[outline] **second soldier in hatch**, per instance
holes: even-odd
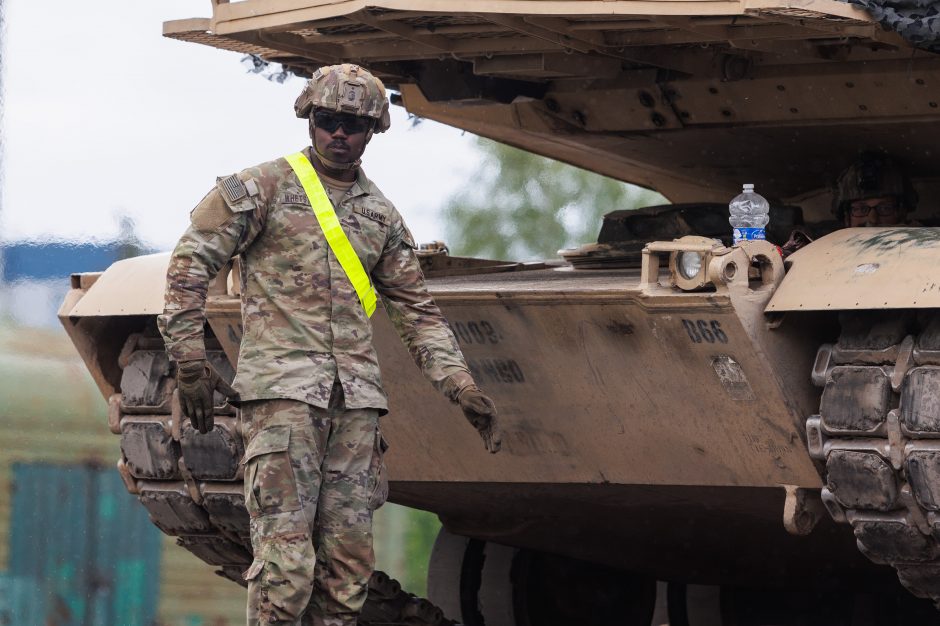
[[[908,219],[909,214],[914,212],[917,206],[918,197],[906,168],[883,151],[869,150],[864,152],[843,171],[839,175],[832,185],[832,213],[836,220],[837,227],[913,226],[921,224]],[[816,238],[809,227],[801,226],[793,230],[788,240],[782,247],[784,257],[788,256],[812,242]]]
[[[475,385],[451,330],[426,289],[412,237],[396,209],[363,174],[359,160],[372,136],[389,128],[388,102],[382,82],[361,67],[347,64],[317,69],[295,104],[296,116],[308,119],[312,146],[296,154],[259,165],[220,180],[192,212],[191,225],[173,251],[168,274],[165,310],[159,321],[169,354],[177,364],[180,401],[184,413],[203,434],[213,428],[212,396],[215,389],[238,399],[245,428],[245,498],[250,517],[254,561],[244,575],[248,583],[248,623],[353,626],[363,604],[373,566],[372,513],[386,498],[380,475],[384,446],[377,419],[388,410],[369,322],[378,296],[413,357],[431,383],[460,407],[492,453],[501,447],[494,403]],[[234,256],[239,255],[243,332],[233,390],[207,365],[203,334],[209,280]]]

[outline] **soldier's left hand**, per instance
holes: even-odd
[[[474,384],[462,389],[457,397],[457,401],[467,419],[479,433],[487,450],[492,453],[498,452],[501,447],[501,436],[495,403]]]

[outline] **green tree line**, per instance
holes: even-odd
[[[476,145],[482,156],[480,167],[467,178],[467,183],[447,200],[443,210],[446,238],[452,254],[506,260],[553,259],[559,249],[596,241],[603,215],[613,210],[630,209],[668,203],[660,194],[638,186],[628,184],[582,169],[489,140],[480,138]]]

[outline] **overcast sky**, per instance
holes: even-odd
[[[3,164],[0,213],[1,240],[111,238],[117,233],[118,215],[132,216],[142,240],[160,249],[169,249],[188,224],[188,213],[213,184],[216,177],[295,151],[308,143],[305,122],[294,117],[292,105],[304,82],[294,77],[282,85],[248,73],[238,54],[161,37],[163,20],[209,16],[209,1],[169,0],[148,3],[125,0],[96,0],[91,4],[64,0],[4,0],[6,31],[3,35]],[[443,200],[463,183],[479,160],[471,135],[428,121],[412,129],[401,107],[392,107],[392,130],[373,139],[363,160],[367,173],[397,206],[420,241],[444,238],[437,212]]]

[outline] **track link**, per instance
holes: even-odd
[[[840,316],[841,332],[837,343],[820,346],[814,367],[813,382],[823,388],[819,414],[809,417],[806,424],[809,455],[825,464],[825,484],[821,497],[833,519],[852,525],[860,551],[874,562],[894,567],[902,584],[917,597],[928,598],[940,609],[940,317],[903,311],[847,312]]]
[[[175,373],[159,338],[131,335],[118,359],[122,370],[121,392],[109,398],[109,425],[112,432],[120,436],[122,453],[118,468],[128,490],[136,495],[148,512],[153,523],[165,533],[176,537],[177,543],[216,569],[217,574],[245,586],[242,575],[252,561],[248,514],[244,506],[242,468],[240,464],[244,451],[238,412],[224,403],[224,398],[217,393],[215,426],[211,433],[199,435],[181,415],[175,396]],[[370,580],[368,597],[359,620],[360,626],[450,626],[454,624],[435,605],[402,590],[400,584],[382,572],[375,572]],[[234,376],[233,369],[221,349],[209,349],[207,358],[221,375],[230,382]]]

